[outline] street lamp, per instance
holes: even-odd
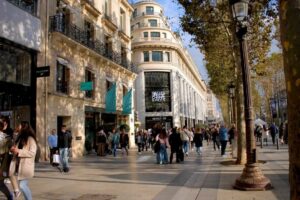
[[[248,9],[249,0],[230,0],[230,5],[232,9],[233,16],[237,27],[236,31],[237,37],[239,41],[241,60],[242,74],[243,82],[244,102],[244,106],[246,129],[246,142],[247,162],[241,176],[237,179],[235,183],[234,188],[242,190],[265,190],[271,188],[271,184],[269,179],[264,176],[257,162],[256,151],[256,147],[254,135],[253,113],[251,93],[250,74],[248,58],[247,42],[246,37],[247,31]]]

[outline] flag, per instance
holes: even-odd
[[[123,97],[123,111],[122,113],[127,115],[131,114],[132,110],[132,89],[130,89]]]
[[[106,95],[105,104],[106,102],[106,107],[105,111],[108,113],[116,113],[116,84],[115,82],[107,92]]]

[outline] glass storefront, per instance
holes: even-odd
[[[35,126],[35,122],[36,88],[34,83],[33,68],[33,60],[35,53],[26,50],[18,47],[12,43],[8,43],[4,40],[0,40],[0,83],[0,116],[8,116],[10,120],[11,126],[13,128],[21,121],[25,120],[31,122],[32,125]]]
[[[146,112],[170,112],[171,110],[171,101],[170,80],[170,73],[168,72],[145,72],[145,98]]]

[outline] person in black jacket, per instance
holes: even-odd
[[[126,153],[126,155],[128,155],[128,151],[129,137],[124,127],[121,127],[120,130],[120,144],[122,151],[122,155],[124,155],[124,150]]]
[[[176,162],[179,163],[180,161],[179,154],[180,148],[178,148],[182,146],[182,142],[180,136],[179,132],[178,134],[177,131],[177,127],[174,127],[172,130],[172,132],[170,136],[169,137],[169,143],[171,147],[170,160],[170,164],[172,164],[173,158],[173,154],[176,153]]]
[[[203,140],[204,136],[203,134],[205,130],[202,128],[201,130],[198,126],[195,131],[194,140],[196,148],[196,152],[200,155],[202,152]]]
[[[72,140],[72,136],[71,133],[66,130],[66,126],[64,125],[62,125],[61,130],[58,135],[58,146],[60,154],[61,161],[64,173],[65,172],[69,172],[69,165],[68,161],[69,157],[69,151],[71,147]]]

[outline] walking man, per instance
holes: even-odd
[[[56,131],[56,129],[52,129],[51,132],[51,133],[48,137],[48,143],[50,151],[50,163],[52,166],[53,162],[53,154],[55,154],[58,150],[57,143],[58,137]]]
[[[62,170],[65,172],[69,172],[69,165],[68,161],[69,157],[69,151],[71,147],[72,139],[71,133],[67,131],[66,130],[66,126],[64,125],[62,125],[60,133],[58,135],[58,146],[60,154],[61,161],[63,168]]]

